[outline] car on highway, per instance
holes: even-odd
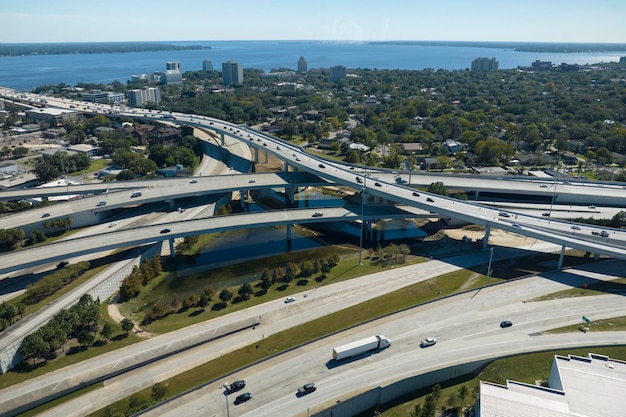
[[[500,213],[499,211],[499,216],[508,218],[512,216],[509,213],[501,211]]]
[[[198,182],[196,179],[193,179],[189,182],[192,184],[194,184]]]
[[[434,202],[434,200],[432,198],[428,197],[427,200],[427,202]]]
[[[545,212],[541,214],[543,215],[542,216],[546,217],[550,217],[550,213],[549,212]]]
[[[41,217],[43,218],[50,217],[50,213],[44,213]]]
[[[323,213],[321,212],[316,212],[314,213],[313,213],[312,217],[322,217],[323,215]]]
[[[109,225],[109,227],[113,227],[117,225],[117,223],[115,222],[111,222]]]
[[[280,146],[276,146],[277,151],[278,150],[281,150]]]
[[[308,383],[298,388],[298,394],[301,396],[306,395],[315,391],[317,388],[315,383]]]
[[[500,327],[503,328],[511,327],[512,326],[512,322],[508,320],[507,320],[500,322]]]
[[[159,232],[162,234],[166,233],[170,233],[171,231],[171,229],[167,228],[163,229]]]
[[[244,388],[246,384],[244,380],[237,380],[228,386],[227,391],[229,394],[232,393],[239,391]]]
[[[140,192],[134,192],[131,196],[131,198],[134,198],[142,196],[142,193]]]
[[[520,224],[516,223],[512,223],[512,226],[518,228],[522,228],[522,226]]]
[[[588,209],[596,209],[596,206],[594,205],[590,205],[589,204]]]
[[[413,192],[412,195],[416,197],[418,197],[421,195],[419,193],[415,192]]]
[[[319,166],[319,168],[325,168],[325,165],[321,163],[317,166]]]
[[[235,398],[234,404],[237,405],[245,402],[251,399],[252,399],[252,394],[248,392],[245,393],[240,395]]]
[[[105,201],[99,201],[96,206],[98,207],[103,206],[104,206],[108,203]]]
[[[436,338],[432,337],[427,337],[427,338],[421,341],[419,346],[423,348],[435,345],[437,342]]]
[[[299,162],[300,161],[302,160],[298,157],[296,157],[295,160]]]
[[[382,184],[378,182],[374,182],[376,183],[374,185],[378,187],[382,187]]]
[[[69,262],[67,261],[63,261],[59,262],[56,266],[58,270],[59,269],[63,268],[69,264]]]
[[[287,297],[284,302],[285,303],[289,303],[294,302],[297,300],[293,297]]]
[[[255,179],[251,179],[247,182],[250,183],[254,183],[257,181]]]
[[[357,176],[356,179],[357,183],[362,183],[363,181],[361,177]]]
[[[549,187],[545,184],[542,184],[538,187],[543,188],[547,188]]]

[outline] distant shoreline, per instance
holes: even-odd
[[[80,54],[92,54],[144,52],[180,51],[189,50],[210,50],[212,47],[199,45],[184,45],[171,43],[155,42],[87,42],[83,43],[35,43],[13,44],[0,44],[0,56],[28,56],[51,55]]]
[[[597,52],[618,51],[626,51],[626,44],[622,43],[572,43],[528,42],[491,42],[469,41],[373,41],[367,43],[387,45],[404,45],[431,46],[470,47],[487,48],[508,49],[521,52],[569,53]]]
[[[177,41],[155,42],[144,41],[138,42],[83,42],[61,43],[0,43],[0,56],[28,56],[74,54],[96,54],[134,52],[150,52],[200,50],[211,50],[211,46],[205,46],[209,41]],[[545,42],[507,42],[485,41],[332,41],[310,40],[267,40],[263,41],[232,41],[236,42],[276,42],[282,44],[348,44],[352,43],[378,45],[408,45],[421,46],[479,48],[488,48],[508,50],[520,52],[553,53],[619,52],[626,51],[626,43],[567,43]]]

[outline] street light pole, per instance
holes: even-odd
[[[224,394],[226,402],[226,405],[227,417],[230,417],[229,408],[228,395],[229,389],[228,382],[223,383],[223,387],[225,390]]]
[[[364,205],[365,191],[366,191],[365,187],[361,187],[361,222],[360,235],[359,256],[359,265],[362,265],[362,257],[363,243],[364,221]]]
[[[492,273],[492,267],[493,251],[493,247],[491,247],[490,250],[490,257],[489,261],[487,274],[486,279],[486,285],[484,286],[488,286],[490,282],[490,278]]]
[[[556,191],[558,183],[554,179],[553,186],[554,186],[553,193],[551,201],[550,209],[549,211],[551,217],[551,214],[554,202],[555,201]]]

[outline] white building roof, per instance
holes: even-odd
[[[589,354],[588,357],[568,356],[555,356],[548,384],[550,388],[509,381],[506,385],[502,385],[481,381],[478,416],[485,417],[577,417],[620,416],[626,415],[626,362],[615,360],[598,354]]]

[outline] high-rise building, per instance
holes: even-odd
[[[297,72],[302,73],[306,73],[308,70],[308,66],[307,62],[303,56],[301,56],[297,64]]]
[[[347,71],[346,67],[342,66],[333,66],[335,67],[330,67],[330,81],[333,82],[337,82],[341,80],[342,79],[346,78],[347,72]]]
[[[171,70],[181,72],[181,70],[180,63],[177,61],[171,61],[166,63],[166,70]]]
[[[243,71],[242,64],[229,61],[222,64],[222,71],[223,85],[228,86],[234,83],[243,83]]]
[[[488,58],[477,58],[472,61],[471,67],[471,71],[494,71],[498,70],[498,61],[494,58]]]
[[[141,89],[133,89],[128,92],[128,100],[129,106],[134,107],[139,107],[143,106],[149,102],[159,103],[161,101],[160,92],[159,88],[153,88],[145,87]]]
[[[212,61],[207,59],[204,59],[202,63],[202,67],[204,71],[211,72],[214,70],[213,67]]]

